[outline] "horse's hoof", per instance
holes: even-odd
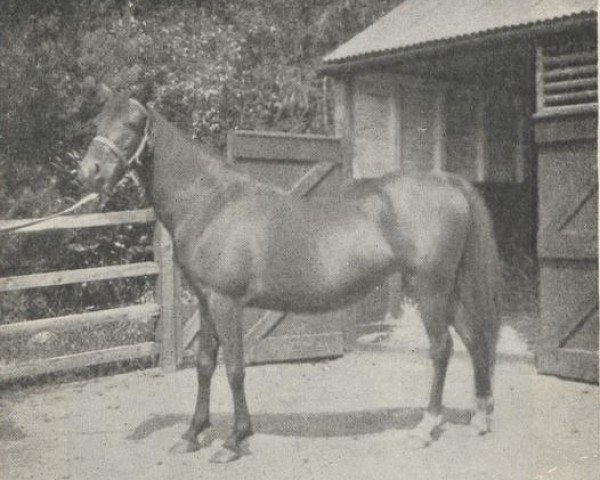
[[[429,447],[433,441],[430,434],[424,434],[417,432],[409,431],[406,436],[405,444],[408,450],[418,450]]]
[[[221,464],[229,463],[237,460],[243,456],[250,454],[249,445],[247,440],[239,441],[234,444],[234,443],[227,440],[219,450],[212,455],[209,461],[210,463]]]
[[[215,464],[224,464],[232,462],[237,460],[243,456],[244,454],[241,449],[231,450],[227,448],[221,448],[211,456],[209,462]]]
[[[492,419],[491,415],[480,412],[476,412],[471,419],[470,426],[470,430],[473,436],[483,436],[492,431]]]
[[[180,440],[174,445],[170,448],[169,452],[175,454],[180,454],[193,452],[198,451],[201,447],[200,443],[196,441],[184,440]]]
[[[421,449],[429,446],[433,442],[432,434],[443,422],[442,414],[435,415],[426,411],[423,416],[423,417],[417,426],[411,430],[407,432],[407,442],[410,449]]]

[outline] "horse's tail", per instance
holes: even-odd
[[[474,330],[472,334],[485,341],[489,354],[490,365],[492,369],[495,357],[495,350],[500,326],[499,301],[502,284],[501,266],[491,217],[483,199],[473,186],[462,178],[454,177],[469,204],[471,216],[469,231],[467,237],[458,278],[458,285],[461,303],[471,317],[470,323]]]

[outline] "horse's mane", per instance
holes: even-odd
[[[178,126],[170,122],[161,114],[152,109],[153,122],[155,126],[153,130],[155,135],[160,137],[160,142],[169,146],[166,162],[175,162],[178,157],[192,158],[202,164],[202,169],[213,175],[222,182],[230,184],[235,183],[260,190],[272,192],[283,193],[281,189],[259,181],[236,169],[228,160],[222,149],[191,139],[189,134]]]

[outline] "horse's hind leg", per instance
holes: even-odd
[[[432,440],[432,432],[443,422],[442,415],[443,406],[442,401],[443,391],[449,360],[453,350],[453,344],[448,326],[456,311],[455,303],[448,295],[439,293],[432,295],[418,295],[421,316],[430,341],[430,354],[433,364],[433,376],[430,393],[429,403],[421,421],[411,432],[411,437],[417,440],[419,446],[423,447],[429,445]]]
[[[464,315],[459,315],[456,320],[455,327],[470,354],[473,366],[475,389],[475,413],[471,420],[471,426],[475,434],[482,435],[491,431],[494,403],[492,389],[492,380],[495,361],[495,331],[487,332],[483,325],[476,324],[477,320],[464,311]]]
[[[196,346],[195,358],[197,374],[198,388],[195,410],[189,427],[182,437],[183,441],[174,446],[171,451],[177,453],[196,451],[202,446],[196,441],[199,434],[210,426],[209,415],[210,389],[211,380],[215,369],[219,344],[211,315],[208,306],[206,298],[203,294],[198,294],[201,321]]]
[[[224,443],[222,449],[211,458],[212,463],[225,463],[235,460],[244,454],[241,443],[244,439],[252,434],[252,430],[249,412],[247,405],[244,386],[244,379],[245,375],[244,364],[242,314],[242,308],[236,301],[215,293],[211,297],[211,311],[213,316],[218,337],[222,347],[228,381],[232,392],[234,409],[234,425],[231,433]]]

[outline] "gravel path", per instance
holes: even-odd
[[[471,437],[468,433],[472,392],[471,368],[467,358],[459,354],[451,361],[445,398],[447,421],[438,438],[428,449],[412,450],[406,439],[406,430],[418,422],[427,396],[430,368],[426,354],[362,350],[328,362],[253,367],[247,370],[248,397],[256,433],[248,442],[251,454],[230,465],[211,465],[207,460],[224,439],[230,424],[231,401],[223,369],[219,368],[214,381],[212,409],[214,426],[209,435],[210,446],[193,454],[174,455],[167,452],[186,427],[195,399],[195,371],[188,369],[165,375],[155,369],[74,383],[3,393],[0,408],[0,479],[191,479],[208,478],[231,479],[397,479],[577,479],[599,479],[599,387],[537,375],[530,362],[500,360],[496,376],[496,431],[485,437]]]

